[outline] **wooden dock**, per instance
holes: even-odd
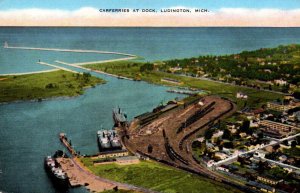
[[[69,141],[68,141],[65,133],[60,133],[59,136],[60,140],[65,146],[71,154],[72,156],[76,156],[78,155],[77,153],[72,146]]]

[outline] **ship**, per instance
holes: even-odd
[[[63,152],[63,151],[58,150],[53,156],[49,156],[45,157],[44,162],[45,169],[48,174],[51,178],[56,187],[63,188],[68,188],[69,186],[69,179],[67,175],[62,169],[56,160],[56,158],[65,156]]]
[[[119,138],[115,130],[112,130],[111,139],[111,145],[113,149],[121,149],[122,147],[121,143],[120,142]]]
[[[98,144],[100,151],[105,151],[111,149],[110,138],[109,139],[110,134],[108,130],[101,130],[97,132],[97,138]]]
[[[121,144],[118,136],[115,130],[99,130],[97,133],[97,138],[99,149],[101,152],[104,151],[111,151],[119,149],[122,149],[122,145]]]
[[[118,107],[116,108],[114,108],[113,111],[113,119],[116,127],[117,126],[125,126],[127,122],[127,115]]]

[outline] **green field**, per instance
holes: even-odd
[[[151,189],[156,191],[170,193],[186,193],[184,192],[193,193],[219,193],[240,192],[232,188],[207,179],[202,177],[196,176],[187,172],[175,169],[171,167],[167,166],[151,161],[142,161],[138,164],[122,166],[115,164],[109,164],[94,166],[89,158],[83,158],[83,163],[94,173],[99,176],[112,180],[125,183],[131,184],[142,187]]]
[[[139,63],[131,61],[121,61],[117,62],[105,63],[99,64],[87,65],[86,67],[93,69],[100,70],[110,73],[136,79],[140,79],[146,81],[150,83],[158,84],[162,84],[172,86],[177,86],[170,83],[162,82],[161,79],[164,78],[171,78],[183,82],[182,86],[201,89],[208,91],[212,94],[214,94],[229,98],[236,102],[237,102],[239,108],[242,108],[247,102],[247,105],[253,107],[257,107],[263,105],[265,102],[275,100],[282,97],[284,95],[280,94],[274,93],[248,88],[220,83],[206,80],[202,80],[190,77],[179,76],[175,74],[167,73],[156,71],[148,71],[140,72],[140,67],[145,63]],[[237,100],[235,96],[237,92],[243,92],[249,96],[247,101],[241,100]]]
[[[82,94],[84,88],[93,86],[97,84],[104,83],[104,80],[94,77],[85,76],[64,71],[60,70],[58,71],[50,72],[27,75],[9,76],[0,76],[0,102],[9,102],[19,100],[44,99],[45,98],[63,96],[76,96]]]

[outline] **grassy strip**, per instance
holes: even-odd
[[[115,191],[117,190],[107,190],[100,193],[141,193],[136,191],[130,190],[126,190],[118,189],[120,190]]]
[[[132,78],[135,79],[140,79],[152,83],[156,84],[160,84],[172,86],[177,86],[166,82],[161,81],[162,78],[171,78],[182,82],[182,86],[201,89],[208,91],[212,94],[214,94],[229,98],[236,102],[237,102],[239,108],[242,108],[246,105],[252,107],[256,107],[260,106],[266,102],[282,98],[283,95],[275,93],[272,93],[260,90],[256,90],[249,88],[242,87],[204,80],[197,79],[189,77],[185,77],[174,74],[167,73],[155,71],[146,71],[142,73],[140,71],[140,67],[144,64],[131,61],[117,61],[119,62],[114,62],[98,64],[88,65],[86,67],[93,69],[104,71],[110,73]],[[243,92],[249,96],[247,101],[238,99],[235,97],[237,92]]]
[[[131,184],[142,187],[148,188],[156,191],[170,193],[182,192],[199,193],[204,193],[208,192],[213,193],[223,192],[224,193],[235,192],[239,192],[239,191],[227,186],[225,187],[221,184],[208,179],[191,174],[187,172],[175,169],[171,167],[167,166],[151,161],[142,161],[138,164],[127,165],[107,164],[103,165],[93,166],[92,161],[88,158],[83,158],[82,160],[85,165],[95,174],[102,177],[115,181]]]
[[[66,96],[75,96],[83,94],[83,89],[87,87],[91,87],[97,84],[104,83],[104,80],[94,77],[90,77],[86,78],[82,75],[76,74],[60,70],[58,71],[28,75],[10,76],[0,76],[0,102],[9,102],[19,100],[26,100],[47,98],[51,97]]]

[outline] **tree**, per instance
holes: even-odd
[[[295,98],[300,99],[300,90],[298,90],[294,92],[293,95]]]
[[[300,145],[300,136],[297,136],[296,139],[298,145]]]
[[[225,129],[222,137],[224,139],[230,139],[231,137],[231,132],[227,129]]]
[[[250,127],[250,121],[249,120],[245,120],[242,125],[240,129],[241,132],[246,132],[248,134],[252,134],[253,132],[252,128],[251,130]]]
[[[233,148],[234,146],[232,142],[230,141],[231,142],[227,142],[223,144],[225,148]]]
[[[150,71],[154,70],[154,64],[150,63],[146,62],[148,63],[146,63],[140,67],[140,72]]]
[[[201,146],[201,142],[197,141],[194,141],[192,144],[192,148],[200,148]]]
[[[83,78],[85,82],[89,82],[90,80],[91,74],[86,72],[83,72]]]
[[[205,139],[211,139],[211,138],[213,135],[214,130],[210,128],[206,130],[205,133]]]
[[[291,148],[295,148],[297,144],[297,142],[296,141],[292,141],[291,144]]]
[[[273,146],[273,150],[276,151],[281,147],[279,146],[281,145],[277,144]]]

